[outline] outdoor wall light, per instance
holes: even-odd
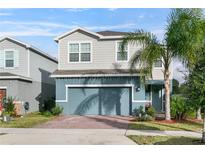
[[[139,87],[137,87],[135,88],[136,92],[140,91],[142,89]]]

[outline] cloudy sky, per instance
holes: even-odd
[[[57,45],[54,41],[55,36],[56,36],[72,29],[78,26],[84,27],[93,31],[111,30],[120,31],[133,31],[137,29],[142,29],[153,32],[157,35],[160,40],[162,40],[166,26],[167,17],[171,9],[111,9],[88,9],[82,8],[80,9],[0,9],[0,36],[8,35],[17,38],[17,39],[31,44],[37,47],[54,56],[58,55],[57,54]],[[178,62],[174,62],[174,68],[176,71],[175,76],[178,80],[182,81],[182,77],[178,70],[182,70],[182,65]]]

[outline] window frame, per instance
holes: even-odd
[[[15,67],[15,51],[17,50],[13,49],[4,49],[4,69],[14,69]],[[13,67],[6,67],[6,59],[7,61],[6,56],[6,52],[10,52],[8,51],[13,51]]]
[[[92,63],[92,41],[68,41],[68,54],[67,59],[68,63]],[[79,52],[75,52],[79,54],[79,61],[70,61],[70,53],[76,53],[74,52],[70,52],[70,44],[78,44],[79,46]],[[90,52],[81,52],[81,44],[83,43],[89,43],[90,45]],[[90,61],[81,61],[81,53],[90,53]]]
[[[130,56],[129,51],[130,53],[129,42],[127,45],[127,60],[119,60],[117,59],[118,47],[118,43],[123,42],[121,41],[115,41],[115,62],[121,62],[119,63],[128,62],[130,58],[129,54]]]

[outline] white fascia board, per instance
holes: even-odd
[[[77,75],[50,75],[50,77],[55,78],[60,78],[71,77],[69,78],[76,77],[111,77],[126,76],[139,76],[141,75],[136,73],[134,74],[130,74],[126,73],[128,74],[91,74]]]
[[[78,27],[72,30],[62,34],[62,35],[56,37],[54,40],[57,41],[63,37],[72,33],[76,31],[81,30],[96,36],[98,37],[102,37],[103,36],[94,32],[92,32],[86,29],[81,27]]]

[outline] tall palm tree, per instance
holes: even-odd
[[[147,32],[143,30],[138,30],[132,33],[128,33],[123,39],[121,47],[121,51],[123,54],[125,44],[136,44],[141,45],[141,49],[134,54],[130,61],[130,67],[131,71],[134,69],[138,68],[143,76],[148,78],[152,77],[153,66],[156,61],[161,59],[164,68],[163,71],[164,76],[165,96],[165,120],[171,120],[170,111],[170,70],[169,70],[171,63],[174,58],[179,58],[189,69],[194,64],[197,58],[198,54],[202,49],[204,42],[205,32],[203,10],[199,9],[173,9],[168,17],[167,24],[165,31],[164,40],[160,42],[157,38],[158,37],[150,32]]]

